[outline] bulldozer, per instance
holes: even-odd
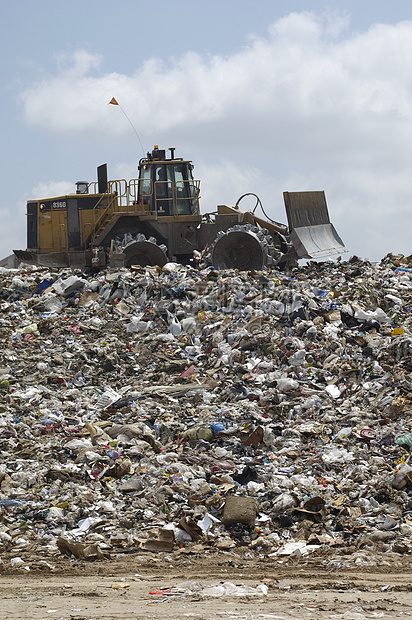
[[[218,204],[216,211],[202,215],[200,209],[200,181],[194,179],[192,162],[175,156],[175,148],[164,150],[156,147],[138,162],[138,178],[130,180],[108,180],[107,164],[97,167],[97,182],[77,181],[74,194],[29,200],[27,204],[27,250],[13,250],[19,262],[58,268],[69,267],[76,269],[141,266],[163,266],[168,262],[187,264],[211,265],[217,269],[260,270],[273,267],[288,268],[302,258],[317,259],[348,251],[330,221],[324,191],[283,192],[288,225],[278,223],[267,216],[257,194],[243,194],[234,206]],[[256,198],[255,208],[243,212],[238,205],[247,195]],[[264,217],[258,217],[256,210],[260,205]]]

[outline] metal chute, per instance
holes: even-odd
[[[290,239],[298,258],[319,258],[331,255],[344,253],[348,251],[330,220],[324,191],[308,191],[304,192],[284,192],[284,199],[290,232]]]

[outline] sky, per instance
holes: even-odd
[[[135,178],[139,159],[156,144],[161,148],[176,147],[176,155],[193,161],[195,177],[201,180],[201,211],[213,211],[217,204],[234,204],[246,191],[258,194],[269,217],[286,224],[282,191],[325,190],[331,220],[350,252],[342,257],[360,256],[377,262],[389,252],[412,255],[412,3],[408,0],[311,0],[206,0],[157,0],[151,3],[138,0],[35,0],[0,0],[0,102],[2,147],[2,190],[0,198],[0,259],[26,246],[26,200],[74,192],[76,180],[96,181],[96,166],[107,162],[110,178]],[[115,96],[121,107],[107,104]],[[245,209],[254,207],[245,200],[240,207]]]

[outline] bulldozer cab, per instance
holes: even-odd
[[[193,167],[192,162],[174,158],[174,149],[171,149],[171,158],[167,160],[165,152],[155,147],[151,154],[147,153],[147,158],[142,159],[139,164],[139,183],[138,202],[147,206],[148,210],[154,212],[159,216],[186,216],[199,214],[199,204],[200,182],[194,180],[192,173]]]

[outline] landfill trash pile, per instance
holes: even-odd
[[[388,255],[377,265],[354,257],[347,262],[310,263],[284,273],[277,270],[245,273],[167,264],[163,268],[135,267],[91,275],[24,266],[0,272],[0,566],[30,569],[30,559],[105,560],[125,552],[170,552],[178,548],[201,554],[205,549],[225,551],[245,546],[251,554],[279,559],[326,552],[331,561],[342,550],[358,564],[368,563],[368,552],[407,554],[412,552],[412,263],[407,257]]]

